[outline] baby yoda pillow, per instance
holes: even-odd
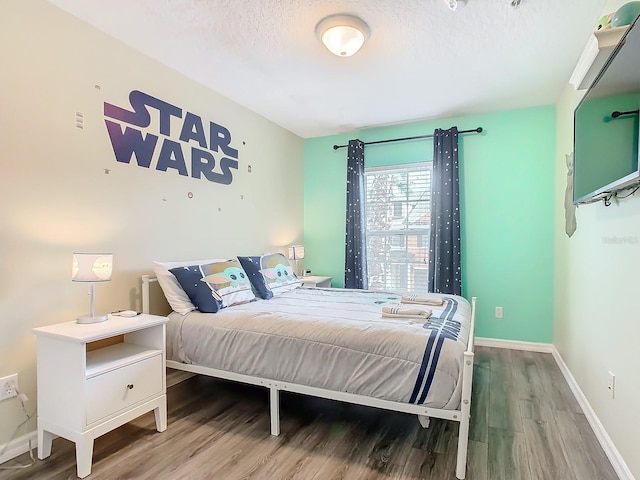
[[[255,297],[251,287],[251,283],[245,271],[237,260],[228,260],[230,261],[203,265],[202,269],[205,274],[202,280],[212,286],[222,300],[223,307],[254,301]]]
[[[255,296],[251,289],[251,285],[241,265],[235,260],[231,260],[201,265],[178,267],[170,270],[175,276],[187,295],[198,310],[204,313],[215,313],[222,308],[255,300]]]
[[[295,274],[289,262],[284,255],[278,253],[260,256],[238,257],[254,288],[260,297],[264,299],[268,299],[286,292],[300,287],[302,283]]]

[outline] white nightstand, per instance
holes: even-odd
[[[53,437],[57,435],[76,442],[77,475],[82,478],[90,474],[94,439],[152,410],[155,415],[156,427],[159,432],[166,430],[167,422],[165,360],[165,331],[166,317],[143,314],[132,318],[112,316],[105,322],[92,324],[80,324],[68,322],[33,329],[37,336],[38,456],[42,460],[50,455]],[[86,347],[91,342],[121,336],[125,341],[90,351]]]
[[[308,276],[300,278],[303,282],[303,287],[315,287],[330,288],[331,286],[332,277],[326,276]]]

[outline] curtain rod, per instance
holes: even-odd
[[[614,111],[611,113],[611,117],[614,119],[619,118],[617,117],[623,116],[637,114],[639,113],[639,110],[633,110],[629,111],[625,111],[623,112],[618,111]]]
[[[393,142],[410,140],[426,138],[433,138],[434,134],[428,134],[430,135],[425,135],[409,137],[400,138],[384,140],[369,142],[364,142],[364,145],[380,144],[385,143]],[[477,127],[479,128],[468,130],[463,130],[458,132],[459,134],[468,133],[483,133],[483,127]],[[333,148],[335,150],[348,147],[348,145],[334,145]]]

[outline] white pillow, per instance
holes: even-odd
[[[206,264],[210,263],[226,261],[228,259],[206,259],[204,260],[196,260],[173,262],[165,262],[153,261],[153,267],[156,277],[171,308],[178,313],[184,315],[197,309],[190,300],[173,274],[169,270],[177,267]]]

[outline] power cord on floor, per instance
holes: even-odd
[[[28,400],[27,396],[20,393],[16,388],[17,397],[20,402],[23,411],[26,417],[26,419],[17,426],[10,438],[0,452],[0,457],[2,457],[6,451],[9,445],[15,438],[21,427],[27,424],[27,422],[36,415],[37,408],[32,414],[28,414],[25,404]],[[29,454],[31,461],[31,463],[25,465],[5,466],[0,466],[0,470],[11,470],[28,468],[35,464],[36,461],[33,454],[32,442],[30,438],[28,441],[29,447]]]

